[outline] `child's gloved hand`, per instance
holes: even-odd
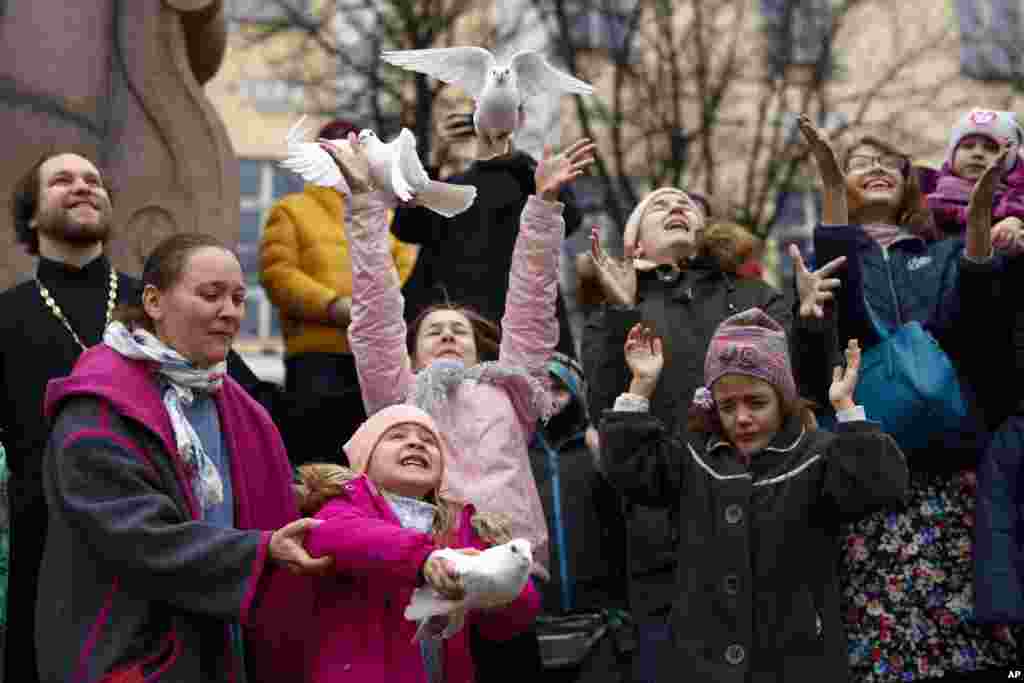
[[[833,380],[829,390],[829,399],[835,411],[846,410],[855,406],[853,398],[857,383],[861,358],[861,352],[857,339],[851,339],[845,352],[846,360],[846,369],[836,365],[833,372]]]
[[[452,600],[461,600],[464,596],[464,589],[459,576],[455,573],[455,569],[451,562],[444,558],[439,556],[435,553],[430,554],[423,567],[423,574],[426,581],[433,589],[447,599]]]

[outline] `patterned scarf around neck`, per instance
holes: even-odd
[[[148,361],[156,372],[168,382],[161,398],[170,418],[179,454],[183,461],[195,495],[203,511],[224,501],[224,485],[216,466],[208,456],[197,433],[185,415],[182,405],[192,405],[195,390],[212,394],[220,389],[226,370],[226,362],[219,363],[208,369],[199,369],[151,333],[142,328],[130,330],[121,322],[114,322],[106,328],[103,340],[105,344],[126,358]]]

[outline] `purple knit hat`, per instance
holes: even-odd
[[[741,374],[766,381],[778,390],[784,404],[791,404],[798,398],[789,357],[787,340],[784,328],[759,308],[753,308],[729,317],[718,326],[711,340],[705,362],[705,386],[697,390],[694,403],[706,409],[710,390],[716,381],[726,374]]]

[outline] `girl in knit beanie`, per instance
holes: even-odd
[[[633,380],[601,422],[602,456],[611,481],[633,503],[678,508],[678,595],[666,621],[674,648],[659,660],[659,681],[674,678],[700,683],[724,680],[776,682],[849,679],[846,641],[841,624],[835,550],[846,525],[877,510],[902,505],[908,477],[905,459],[893,440],[865,417],[863,408],[853,402],[861,354],[855,340],[846,349],[846,368],[835,367],[829,397],[841,423],[836,433],[815,429],[807,417],[807,404],[797,396],[784,329],[760,309],[750,309],[722,321],[711,340],[704,362],[704,385],[696,390],[688,431],[676,436],[647,410],[661,374],[664,343],[641,323],[630,330],[624,352]]]
[[[473,683],[474,673],[466,628],[444,641],[430,638],[414,643],[417,624],[403,617],[414,588],[425,583],[450,600],[461,598],[463,588],[451,565],[433,552],[447,546],[472,555],[487,546],[511,541],[502,519],[476,512],[472,505],[461,505],[445,497],[445,469],[449,456],[446,443],[429,414],[411,405],[395,405],[377,412],[360,427],[344,447],[351,469],[332,464],[309,464],[298,468],[301,510],[325,522],[308,535],[306,545],[311,555],[334,557],[333,574],[319,579],[316,586],[318,610],[315,615],[317,641],[312,649],[312,681],[385,680],[401,683]],[[540,608],[540,596],[529,581],[520,596],[506,607],[470,613],[469,617],[485,638],[504,641],[529,627]]]
[[[1013,112],[988,110],[975,108],[963,116],[953,128],[935,191],[927,196],[928,207],[932,210],[937,226],[946,234],[962,235],[967,228],[967,205],[976,182],[991,162],[997,157],[1004,146],[1009,146],[1009,151],[994,195],[992,215],[993,219],[992,240],[994,248],[1014,254],[1024,251],[1024,167],[1020,155],[1024,134]]]

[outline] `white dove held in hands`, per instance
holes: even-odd
[[[532,563],[532,550],[530,542],[525,539],[516,539],[507,543],[489,548],[477,555],[469,555],[447,548],[431,553],[449,560],[454,566],[465,592],[462,600],[447,600],[428,585],[416,588],[404,613],[405,619],[421,622],[414,640],[420,640],[432,630],[427,626],[432,617],[446,616],[449,624],[440,635],[445,639],[459,631],[464,624],[466,613],[470,610],[501,606],[513,602],[523,590],[528,580]]]
[[[444,82],[456,85],[476,101],[474,123],[478,136],[495,138],[512,133],[521,126],[522,105],[524,98],[543,94],[558,95],[564,93],[593,94],[593,86],[551,66],[541,54],[531,50],[520,51],[507,60],[498,61],[490,51],[479,47],[453,47],[420,50],[388,51],[382,54],[383,60],[396,66],[426,74]]]
[[[402,202],[412,202],[449,218],[466,210],[476,200],[476,187],[438,182],[429,178],[417,154],[415,136],[404,127],[396,139],[386,144],[382,143],[372,130],[365,129],[358,135],[358,141],[366,154],[371,177],[377,187],[391,192]],[[344,195],[351,195],[351,190],[333,158],[316,142],[303,142],[306,132],[301,127],[305,116],[289,129],[287,137],[288,157],[280,163],[282,167],[294,172],[310,183],[335,189]],[[327,142],[337,145],[344,141],[333,140]]]
[[[402,202],[413,202],[448,218],[452,217],[466,210],[475,201],[477,190],[474,186],[453,184],[430,180],[417,154],[415,135],[404,127],[395,139],[388,143],[383,143],[371,129],[364,129],[359,133],[358,140],[366,153],[371,177],[378,187],[391,192]]]

